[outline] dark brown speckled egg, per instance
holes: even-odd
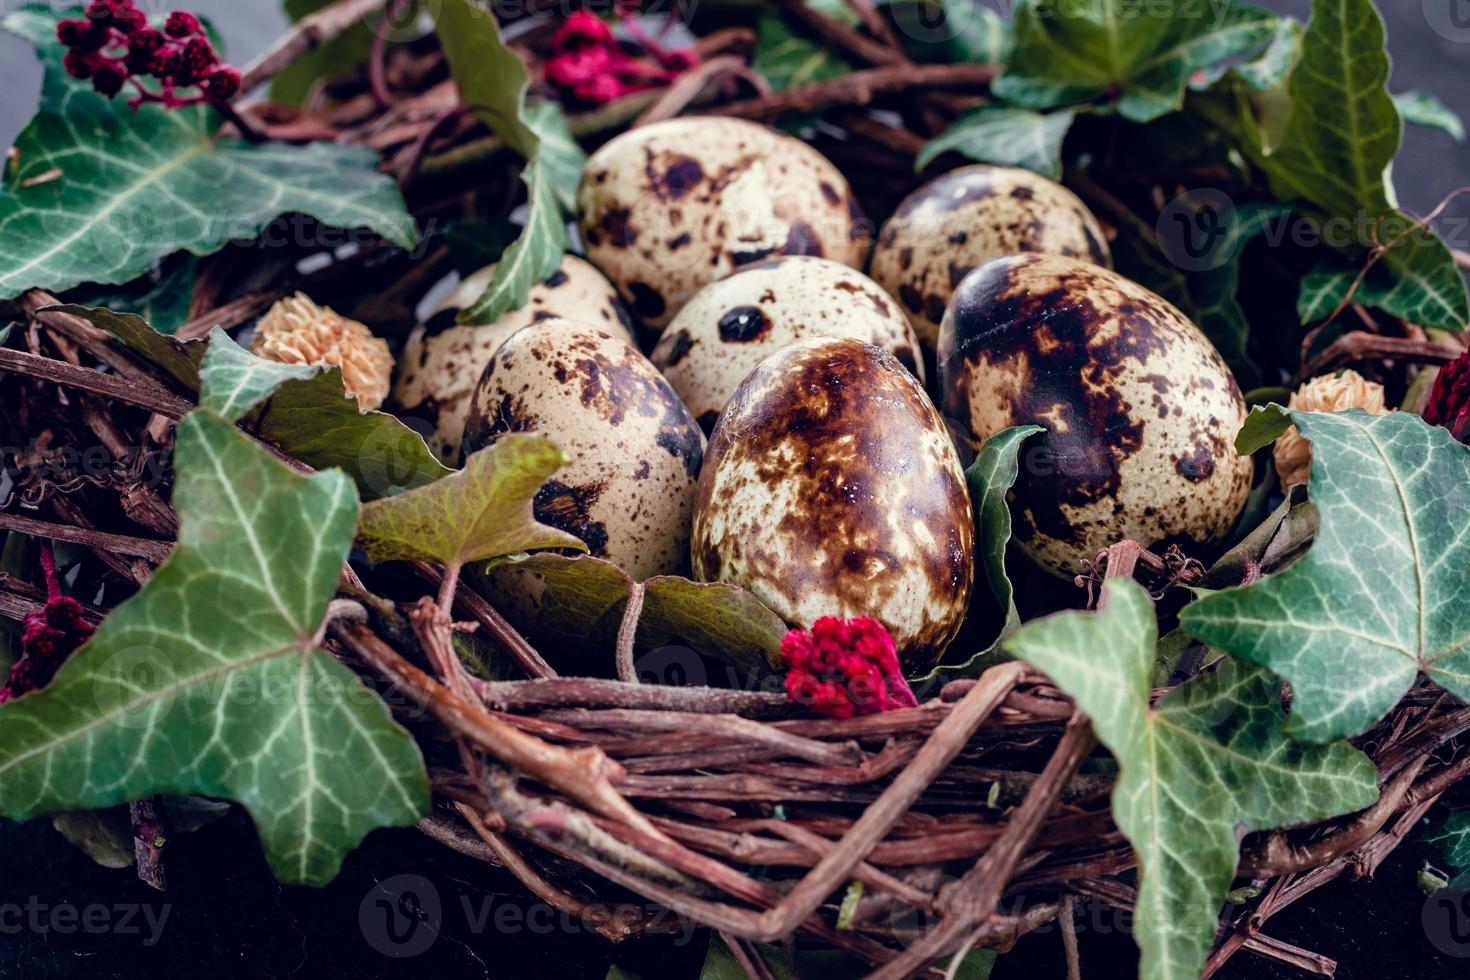
[[[931,348],[935,345],[944,310],[957,284],[972,269],[1003,254],[1038,252],[1081,258],[1106,267],[1111,263],[1103,228],[1079,198],[1063,186],[1027,170],[978,164],[947,172],[909,194],[879,233],[870,268],[872,277],[905,306],[922,341]]]
[[[782,256],[748,266],[701,290],[670,323],[650,356],[707,431],[742,380],[769,354],[805,336],[842,336],[884,347],[922,381],[922,361],[913,328],[894,300],[863,273],[830,260],[804,256]]]
[[[596,327],[556,318],[521,329],[499,347],[474,391],[464,433],[465,453],[490,445],[505,432],[536,432],[546,436],[559,447],[568,462],[536,494],[533,512],[540,521],[578,536],[592,555],[615,562],[639,580],[658,574],[681,574],[687,567],[690,518],[705,442],[702,431],[666,380],[630,342]]]
[[[1101,549],[1128,537],[1144,544],[1177,543],[1198,558],[1231,530],[1245,503],[1252,477],[1252,460],[1235,452],[1233,442],[1247,411],[1229,369],[1202,332],[1177,309],[1152,292],[1114,272],[1077,259],[1029,253],[996,259],[971,272],[956,290],[940,332],[938,355],[944,412],[967,427],[976,444],[1011,425],[1035,423],[1048,431],[1027,444],[1012,498],[1016,540],[1024,552],[1053,573],[1070,578]]]
[[[691,549],[694,576],[706,581],[725,581],[748,589],[789,622],[807,627],[820,616],[873,616],[890,629],[906,671],[919,673],[933,666],[959,630],[967,609],[973,578],[973,519],[962,466],[942,420],[915,377],[884,349],[845,338],[814,337],[800,340],[767,357],[740,385],[717,422],[698,484]]]
[[[624,299],[648,327],[662,328],[699,289],[740,267],[774,255],[815,255],[853,266],[861,266],[867,247],[860,213],[847,181],[831,162],[805,143],[759,124],[741,119],[694,116],[668,120],[626,131],[597,150],[587,162],[576,198],[587,256],[615,283]]]

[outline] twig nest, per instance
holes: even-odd
[[[1092,263],[1059,256],[1028,254],[995,259],[967,275],[955,293],[940,330],[938,357],[945,414],[964,424],[977,444],[1009,426],[1030,423],[1048,430],[1026,446],[1013,495],[1016,540],[1023,551],[1045,568],[1068,579],[1101,548],[1130,537],[1146,547],[1176,542],[1185,548],[1214,545],[1230,531],[1243,507],[1251,484],[1252,460],[1235,452],[1233,441],[1246,415],[1244,401],[1226,365],[1201,331],[1173,306],[1140,285]]]
[[[650,356],[708,432],[740,382],[769,354],[805,336],[842,336],[881,346],[923,381],[922,363],[914,330],[898,306],[875,282],[856,270],[825,258],[783,256],[756,263],[704,288],[682,309],[667,328]]]
[[[1027,170],[978,164],[953,170],[918,188],[904,200],[880,231],[871,266],[872,277],[905,305],[923,342],[931,348],[935,345],[944,311],[955,288],[968,272],[991,259],[1012,253],[1039,252],[1080,258],[1109,267],[1110,255],[1102,226],[1078,197],[1065,187]]]
[[[854,267],[862,264],[865,249],[861,215],[847,181],[831,162],[802,142],[750,121],[729,118],[685,117],[647,125],[619,135],[595,152],[586,165],[577,198],[581,229],[588,257],[607,274],[644,324],[661,329],[699,289],[738,268],[775,254],[822,256]]]
[[[1387,413],[1383,385],[1366,379],[1350,368],[1337,375],[1322,376],[1308,380],[1291,395],[1288,407],[1295,410],[1329,413],[1358,407],[1374,415]],[[1311,460],[1310,445],[1293,424],[1275,443],[1273,457],[1283,488],[1308,482]]]
[[[484,268],[467,277],[424,322],[411,332],[399,362],[392,395],[402,414],[427,418],[434,428],[426,438],[431,450],[445,462],[457,463],[470,397],[485,367],[499,346],[520,328],[556,317],[596,326],[636,344],[631,318],[609,281],[589,262],[567,254],[556,272],[530,289],[526,304],[485,325],[456,325],[456,318],[465,307],[476,301],[494,278],[499,263]]]
[[[299,292],[277,301],[256,324],[251,350],[259,357],[281,363],[336,367],[341,369],[345,391],[356,398],[360,411],[376,410],[387,398],[394,362],[386,342],[374,336],[367,326],[316,304],[305,294]]]
[[[822,616],[872,616],[891,632],[904,668],[910,673],[931,668],[957,633],[967,609],[973,579],[973,521],[963,469],[944,423],[914,376],[883,348],[844,338],[808,336],[770,355],[741,383],[716,424],[698,486],[693,528],[692,563],[697,579],[733,583],[751,591],[788,622],[808,628]]]
[[[493,355],[473,394],[463,435],[467,453],[492,444],[506,432],[537,432],[550,438],[561,450],[567,462],[535,495],[533,507],[537,520],[580,537],[592,555],[613,561],[638,579],[686,570],[690,519],[705,443],[703,433],[669,384],[629,340],[594,326],[555,318],[516,332]]]

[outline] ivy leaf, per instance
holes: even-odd
[[[1076,115],[1069,109],[1045,114],[1025,109],[991,105],[984,105],[972,109],[953,123],[943,134],[924,145],[916,156],[915,169],[922,170],[940,154],[952,150],[979,162],[1026,168],[1054,180],[1060,179],[1062,143]]]
[[[71,297],[76,304],[96,308],[104,308],[136,315],[147,321],[158,332],[171,335],[187,322],[198,272],[198,258],[186,252],[181,252],[164,260],[158,267],[130,283],[114,287],[81,287],[72,291]]]
[[[566,222],[585,157],[572,139],[561,112],[550,102],[528,107],[525,100],[530,78],[523,61],[504,42],[494,14],[470,0],[444,0],[436,29],[447,61],[463,101],[485,125],[527,161],[521,177],[527,188],[527,217],[519,237],[503,253],[494,278],[482,295],[459,312],[458,323],[487,324],[526,303],[530,288],[556,271],[568,244]]]
[[[779,13],[766,13],[759,18],[756,48],[750,66],[766,79],[773,91],[782,91],[794,87],[832,79],[851,73],[853,64],[831,47],[817,42],[796,30]],[[808,1],[809,5],[830,18],[852,27],[858,19],[844,3]]]
[[[945,26],[952,34],[949,42],[950,60],[975,63],[1000,64],[1005,60],[1006,49],[1011,42],[1011,24],[998,13],[970,0],[939,0],[945,15]]]
[[[537,595],[535,603],[507,602],[504,611],[508,619],[542,649],[555,651],[557,664],[564,672],[608,676],[613,668],[610,655],[634,580],[621,568],[600,558],[543,553],[497,563],[489,572],[499,595]],[[746,686],[752,677],[767,676],[779,658],[780,642],[788,626],[749,591],[725,583],[698,583],[676,576],[655,576],[644,581],[644,604],[639,617],[635,649],[644,655],[674,645],[686,646],[734,669],[733,681]],[[656,671],[680,670],[679,683],[700,684],[708,678],[694,674],[706,668],[694,658],[673,657],[676,662],[640,664]]]
[[[317,81],[356,71],[365,63],[372,47],[373,29],[364,18],[336,36],[327,39],[317,47],[296,57],[270,81],[270,97],[273,102],[289,105],[302,105]],[[283,0],[284,11],[293,23],[331,4],[332,0]],[[376,28],[381,31],[387,25],[381,25]]]
[[[1398,239],[1387,228],[1405,229],[1411,218],[1396,209],[1387,171],[1400,145],[1402,125],[1397,104],[1386,88],[1389,71],[1383,20],[1370,0],[1314,0],[1311,17],[1301,41],[1300,56],[1286,84],[1291,111],[1283,127],[1251,115],[1235,128],[1243,149],[1266,174],[1279,198],[1306,201],[1324,212],[1324,238],[1334,219],[1353,229],[1360,228],[1365,217],[1378,227],[1384,243],[1394,243],[1363,284],[1357,299],[1411,322],[1458,331],[1470,320],[1470,301],[1451,252],[1432,230]],[[1345,278],[1315,279],[1299,307],[1324,317],[1346,293],[1356,269]],[[1372,227],[1330,243],[1360,264],[1366,249],[1375,243]],[[1318,106],[1333,106],[1333,112],[1314,111]],[[1268,127],[1281,130],[1267,139]]]
[[[1081,4],[1064,0],[1021,0],[1013,19],[1014,50],[992,89],[997,96],[1022,107],[1044,109],[1117,96],[1117,110],[1127,119],[1145,123],[1180,107],[1189,75],[1241,54],[1268,40],[1276,27],[1275,15],[1234,0],[1214,9],[1211,17],[1185,16],[1183,11],[1144,10],[1129,0],[1085,0]]]
[[[1130,580],[1114,580],[1105,585],[1101,612],[1066,612],[1029,623],[1004,643],[1007,651],[1048,674],[1091,718],[1097,737],[1117,758],[1121,773],[1112,795],[1113,818],[1133,846],[1139,865],[1140,883],[1134,937],[1142,953],[1141,980],[1192,980],[1200,975],[1216,932],[1217,916],[1236,872],[1240,833],[1326,819],[1367,807],[1377,798],[1377,771],[1367,757],[1346,743],[1314,747],[1290,741],[1281,733],[1280,687],[1262,670],[1237,668],[1231,662],[1150,705],[1150,686],[1155,663],[1156,623],[1151,601],[1140,586]]]
[[[1206,595],[1182,610],[1181,623],[1194,637],[1285,677],[1295,694],[1288,732],[1302,739],[1325,741],[1359,733],[1387,714],[1421,673],[1461,699],[1470,699],[1470,605],[1463,601],[1470,556],[1470,449],[1410,412],[1371,416],[1359,410],[1328,414],[1285,411],[1275,405],[1248,418],[1249,447],[1278,436],[1288,418],[1312,444],[1309,494],[1319,514],[1319,530],[1310,552],[1290,568],[1251,585]]]
[[[995,660],[999,643],[1021,624],[1005,564],[1006,552],[1012,536],[1012,519],[1007,497],[1018,475],[1020,451],[1026,439],[1045,430],[1038,425],[1021,425],[1002,430],[986,440],[966,473],[975,519],[975,547],[977,566],[994,602],[992,620],[1000,624],[997,635],[982,649],[960,664],[940,664],[928,675],[913,682],[917,685],[941,684],[952,679],[977,676]]]
[[[421,559],[456,564],[545,548],[587,549],[576,535],[539,523],[533,512],[533,500],[544,483],[565,461],[553,442],[537,434],[515,433],[502,436],[495,444],[470,455],[462,469],[428,485],[365,505],[358,533],[359,543],[373,561]]]
[[[288,380],[305,380],[315,376],[322,370],[316,366],[285,364],[260,358],[241,347],[221,328],[215,327],[210,334],[207,348],[200,363],[201,392],[199,405],[232,422],[266,399]]]
[[[61,291],[84,282],[125,283],[147,272],[162,258],[182,248],[200,256],[214,252],[232,240],[253,236],[279,215],[301,211],[337,228],[368,228],[406,248],[415,242],[414,224],[393,181],[377,171],[378,156],[368,148],[321,142],[298,146],[272,142],[255,144],[218,135],[222,117],[204,103],[172,110],[150,103],[135,111],[122,99],[108,99],[86,88],[49,83],[57,103],[36,115],[15,141],[18,166],[8,171],[0,197],[0,297],[11,297],[33,287]],[[41,47],[52,52],[45,70],[56,73],[54,40]]]
[[[1470,872],[1470,809],[1459,809],[1451,812],[1446,818],[1423,833],[1420,838],[1457,877]]]
[[[340,468],[354,479],[362,496],[372,499],[429,483],[451,472],[431,454],[422,437],[393,416],[379,411],[359,412],[355,401],[345,393],[340,369],[312,370],[310,377],[290,378],[262,367],[253,375],[256,386],[251,397],[271,395],[267,404],[251,420],[252,429],[266,441],[316,469]],[[204,341],[182,341],[159,333],[140,317],[68,305],[58,309],[80,317],[107,331],[135,354],[169,374],[183,391],[199,397],[201,389],[200,366],[208,346]],[[229,373],[216,373],[203,398],[209,404],[222,403],[234,379]],[[264,391],[267,379],[281,382],[275,392]],[[237,357],[255,357],[237,348]]]
[[[1393,99],[1403,121],[1418,125],[1438,129],[1463,142],[1466,134],[1463,122],[1459,115],[1434,96],[1420,91],[1410,91],[1394,95]]]
[[[347,851],[374,827],[412,825],[428,807],[427,775],[417,745],[354,674],[318,648],[316,637],[352,539],[358,507],[350,482],[340,473],[297,475],[219,417],[198,410],[177,427],[175,504],[182,524],[177,549],[138,593],[110,614],[90,641],[65,663],[49,686],[0,708],[0,810],[15,820],[63,809],[103,807],[157,793],[190,793],[239,800],[256,820],[269,862],[281,880],[320,885],[332,879]]]

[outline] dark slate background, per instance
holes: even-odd
[[[249,820],[238,812],[217,825],[175,840],[169,850],[170,891],[162,897],[141,886],[128,871],[104,871],[59,839],[45,820],[19,825],[0,822],[0,978],[76,978],[80,980],[156,980],[169,977],[359,977],[516,978],[537,975],[600,979],[614,959],[645,977],[694,977],[704,956],[705,935],[638,941],[614,948],[529,900],[515,881],[430,845],[412,831],[378,831],[352,856],[336,882],[320,891],[278,886],[267,872]],[[1338,957],[1342,980],[1431,980],[1465,977],[1470,969],[1470,904],[1461,918],[1426,901],[1414,884],[1421,860],[1406,847],[1370,883],[1338,881],[1271,921],[1268,934]],[[1384,0],[1394,63],[1392,89],[1431,92],[1470,119],[1470,0]],[[1470,179],[1467,147],[1436,131],[1410,126],[1394,177],[1404,205],[1423,213]],[[274,0],[199,0],[190,7],[214,19],[234,64],[244,63],[280,32],[284,21]],[[0,143],[8,145],[34,109],[40,71],[27,47],[15,39],[0,36]],[[1082,920],[1082,964],[1088,978],[1134,976],[1137,960],[1124,922],[1101,910]],[[1058,937],[1049,932],[1028,937],[995,971],[996,980],[1064,976]],[[1263,980],[1306,975],[1242,953],[1220,976],[1226,980]],[[1448,208],[1439,230],[1456,247],[1467,248],[1470,198]],[[417,929],[380,900],[413,891],[428,911]],[[1266,0],[1265,6],[1306,18],[1310,0]]]

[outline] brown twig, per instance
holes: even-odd
[[[711,81],[723,76],[732,76],[746,82],[761,98],[771,93],[770,85],[764,77],[747,66],[742,58],[730,55],[724,55],[707,60],[683,73],[658,96],[633,122],[629,128],[635,128],[674,117],[699,98]]]
[[[629,593],[616,637],[615,654],[616,673],[619,680],[628,684],[640,684],[634,660],[635,645],[638,624],[644,603],[646,590],[643,583],[634,581],[630,584]]]
[[[464,700],[399,655],[372,631],[357,623],[334,622],[331,630],[364,661],[412,699],[428,709],[453,732],[470,740],[485,752],[524,773],[542,781],[592,809],[615,820],[658,834],[646,818],[628,803],[612,785],[621,768],[595,747],[569,749],[551,745],[498,719],[477,704]]]
[[[536,678],[555,678],[558,674],[544,659],[494,607],[462,580],[455,585],[454,606],[469,614],[492,639],[513,656],[526,672]],[[411,567],[421,577],[442,588],[443,573],[432,565],[422,562],[412,562]],[[471,679],[472,685],[483,683]]]
[[[1388,358],[1419,363],[1444,364],[1464,353],[1465,347],[1452,341],[1427,341],[1376,335],[1363,331],[1351,331],[1336,340],[1305,366],[1290,381],[1295,386],[1305,379],[1321,375],[1343,364],[1380,358]]]
[[[842,105],[868,105],[877,97],[910,91],[937,88],[983,88],[988,86],[996,74],[995,66],[971,64],[939,64],[935,65],[897,65],[856,71],[834,79],[788,89],[771,95],[710,108],[709,114],[757,119],[767,119],[793,113],[811,113]]]
[[[865,63],[878,66],[903,64],[908,60],[900,48],[868,37],[851,27],[824,15],[804,0],[782,0],[781,5],[783,11],[804,25],[821,39],[850,56]],[[865,18],[865,26],[882,22],[873,10],[872,17]]]
[[[164,561],[172,551],[173,543],[109,533],[82,527],[52,523],[14,514],[0,512],[0,528],[54,541],[61,541],[114,553],[144,558],[156,564]]]
[[[193,406],[190,402],[148,382],[105,374],[92,369],[77,367],[50,358],[11,349],[0,348],[0,370],[36,378],[95,393],[102,396],[150,410],[175,420],[182,418]]]

